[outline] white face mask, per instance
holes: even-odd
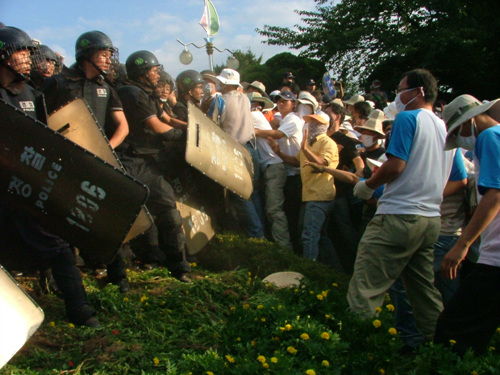
[[[405,104],[402,103],[401,98],[401,94],[415,89],[417,88],[411,88],[406,90],[405,90],[398,93],[395,99],[396,109],[397,113],[399,113],[405,111],[407,105],[414,101],[417,97],[415,97],[409,101]]]
[[[460,134],[462,130],[463,123],[460,127],[456,138],[456,142],[457,146],[467,150],[474,150],[476,139],[475,133],[474,131],[476,127],[475,123],[472,119],[471,122],[471,135],[467,137],[464,137],[460,135]]]
[[[360,139],[365,147],[370,147],[374,145],[375,143],[375,142],[372,135],[369,135],[361,134]]]

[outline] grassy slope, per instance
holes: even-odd
[[[393,313],[385,306],[373,320],[363,320],[348,312],[345,296],[349,278],[335,273],[328,267],[280,251],[278,247],[265,241],[246,240],[230,235],[219,235],[199,257],[199,264],[194,269],[195,281],[189,285],[176,282],[164,268],[146,272],[131,269],[128,276],[133,290],[126,296],[119,294],[116,287],[89,276],[84,278],[91,303],[97,308],[103,327],[96,330],[71,326],[65,321],[63,303],[54,296],[36,296],[46,315],[44,324],[0,374],[255,374],[260,373],[291,374],[473,374],[500,373],[500,361],[493,347],[487,355],[476,358],[469,356],[460,361],[447,349],[428,345],[414,355],[401,356],[398,350],[403,346],[397,335],[392,335]],[[300,272],[307,278],[301,287],[282,290],[263,284],[260,280],[272,272],[288,270]],[[500,333],[491,344],[496,346]]]

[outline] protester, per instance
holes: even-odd
[[[443,151],[446,134],[445,124],[432,113],[432,107],[437,95],[437,81],[428,70],[416,69],[404,74],[399,84],[397,100],[399,112],[393,125],[391,145],[387,151],[387,161],[368,180],[357,182],[353,193],[361,199],[370,199],[375,188],[387,184],[384,193],[379,200],[376,215],[369,224],[360,242],[353,275],[350,284],[347,298],[351,309],[368,317],[373,316],[377,307],[383,304],[385,293],[397,278],[401,276],[413,309],[419,330],[427,340],[432,339],[438,316],[443,307],[440,294],[434,285],[433,258],[433,245],[438,237],[440,225],[440,208],[443,190],[451,169],[452,153]]]
[[[441,267],[442,275],[450,280],[456,279],[461,263],[465,258],[470,247],[477,238],[481,236],[480,254],[478,262],[460,285],[456,293],[440,316],[436,327],[435,342],[447,345],[453,340],[452,350],[463,356],[469,348],[479,355],[485,352],[492,337],[500,323],[500,295],[498,287],[500,279],[500,255],[498,235],[500,228],[500,165],[499,128],[500,116],[500,99],[484,103],[469,95],[460,95],[444,108],[443,114],[448,130],[446,149],[461,147],[467,150],[474,150],[474,159],[479,174],[477,184],[481,199],[470,221],[455,244],[444,257]]]

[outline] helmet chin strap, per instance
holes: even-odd
[[[29,75],[30,74],[21,73],[17,72],[11,65],[6,63],[5,60],[0,63],[6,67],[13,73],[15,77],[14,82],[30,81],[31,79]]]

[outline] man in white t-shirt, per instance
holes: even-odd
[[[347,298],[351,309],[371,317],[383,303],[386,292],[398,277],[402,279],[413,309],[418,328],[426,339],[432,340],[437,319],[443,307],[440,294],[434,285],[433,258],[433,245],[437,240],[440,228],[440,208],[444,188],[451,170],[452,153],[443,151],[446,135],[445,123],[433,114],[432,107],[437,95],[437,81],[428,70],[416,69],[405,74],[399,84],[396,100],[399,112],[393,125],[391,142],[386,154],[388,159],[369,180],[358,182],[353,193],[362,200],[371,197],[375,188],[386,183],[385,191],[380,199],[375,217],[369,223],[359,245],[353,276],[350,282]]]
[[[460,95],[444,108],[443,117],[446,121],[448,132],[446,144],[447,149],[459,147],[474,151],[474,160],[477,182],[477,189],[480,200],[470,221],[453,247],[445,256],[441,265],[442,275],[448,279],[455,279],[461,263],[465,258],[470,247],[479,236],[481,236],[480,253],[477,263],[460,285],[456,293],[440,316],[436,327],[435,342],[449,345],[451,340],[455,340],[451,349],[462,356],[471,348],[477,355],[485,352],[500,323],[500,149],[500,99],[484,103],[469,95]]]
[[[275,101],[277,98],[277,107],[281,115],[278,129],[263,131],[256,131],[257,137],[268,137],[273,140],[276,140],[282,152],[288,155],[296,155],[300,152],[303,135],[304,120],[298,116],[295,110],[297,99],[295,95],[289,91],[285,91],[275,95]],[[302,202],[302,185],[300,173],[300,168],[285,163],[287,176],[284,190],[285,196],[284,208],[288,222],[289,231],[294,251],[298,255],[302,254],[301,238],[299,230],[299,219]]]
[[[253,92],[247,95],[251,102],[251,113],[253,121],[253,125],[257,136],[256,141],[258,156],[261,165],[254,168],[260,168],[261,174],[261,178],[265,187],[265,210],[272,237],[274,241],[281,245],[283,249],[292,251],[288,226],[288,222],[283,208],[284,202],[284,188],[287,176],[286,171],[285,164],[281,158],[275,154],[268,142],[265,133],[274,131],[262,112],[263,109],[273,108],[273,102],[263,96],[259,93]]]

